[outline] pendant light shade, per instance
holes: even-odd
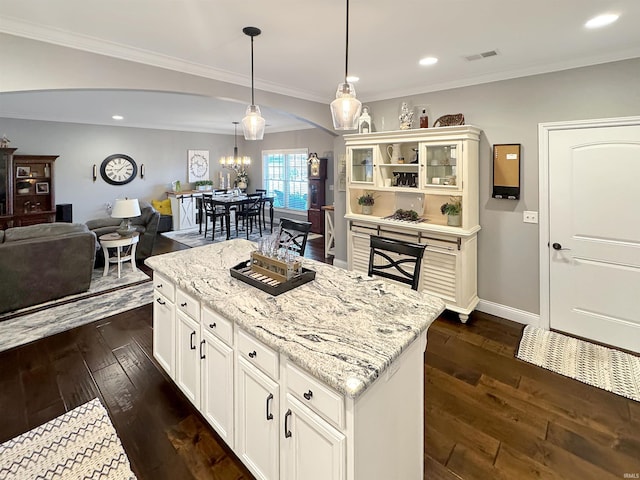
[[[337,89],[336,98],[330,105],[334,128],[337,130],[354,130],[358,128],[358,121],[361,111],[361,102],[357,99],[354,86],[350,83],[339,83]]]
[[[345,54],[345,78],[343,83],[338,84],[336,99],[330,104],[334,128],[337,130],[356,130],[358,127],[358,117],[360,116],[362,104],[356,97],[355,89],[353,84],[347,82],[348,72],[349,14],[349,0],[346,0],[346,31]]]
[[[261,34],[261,29],[254,27],[245,27],[242,32],[251,37],[251,105],[247,106],[246,115],[242,120],[244,135],[245,140],[262,140],[263,138],[265,127],[265,120],[261,115],[260,108],[255,104],[254,97],[254,60],[253,47],[254,37]]]

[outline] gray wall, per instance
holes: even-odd
[[[538,211],[538,124],[542,122],[629,116],[640,114],[640,59],[624,61],[420,95],[369,103],[373,124],[378,129],[383,122],[387,130],[397,129],[401,101],[407,101],[418,110],[419,106],[426,105],[431,125],[439,116],[452,113],[464,113],[466,124],[476,125],[483,130],[480,147],[480,222],[482,229],[479,234],[478,292],[481,299],[533,313],[539,313],[539,256],[538,225],[522,223],[523,210]],[[491,199],[492,165],[492,144],[520,143],[522,147],[522,188],[520,201]],[[346,247],[340,246],[338,256],[346,258]]]
[[[480,221],[482,229],[479,235],[479,295],[483,300],[533,313],[539,313],[538,227],[522,223],[522,210],[538,210],[538,172],[537,129],[540,122],[638,115],[640,111],[640,59],[633,59],[590,67],[432,93],[368,103],[375,128],[388,130],[397,129],[400,103],[406,101],[415,108],[426,104],[431,123],[440,115],[463,112],[467,122],[483,129],[480,163]],[[19,38],[0,34],[0,53],[3,59],[1,91],[57,88],[121,88],[172,91],[236,98],[243,102],[248,96],[247,88]],[[57,190],[58,203],[78,198],[95,206],[86,209],[86,215],[99,209],[98,205],[124,190],[91,184],[90,165],[97,163],[117,145],[111,137],[116,129],[76,126],[78,136],[71,138],[44,132],[6,132],[14,145],[26,153],[63,153],[86,143],[79,137],[87,133],[95,133],[90,150],[75,149],[69,168],[61,167],[66,160],[61,157],[55,173],[82,176],[79,182],[72,181]],[[142,192],[142,180],[129,184],[134,194],[156,196],[165,189],[166,183],[181,173],[186,177],[186,149],[195,147],[211,149],[211,161],[216,162],[219,155],[228,155],[233,145],[231,136],[226,140],[227,148],[216,147],[214,136],[132,130],[124,136],[136,159],[149,158],[149,163],[160,162],[162,173],[159,178],[148,169],[148,187]],[[518,201],[490,199],[491,175],[491,146],[497,143],[522,143],[522,198]],[[240,152],[258,158],[260,149],[308,146],[312,152],[334,151],[333,178],[336,174],[335,166],[344,149],[342,137],[327,140],[308,131],[275,136],[250,146],[239,144]],[[331,124],[328,106],[281,95],[260,92],[261,103],[295,114],[328,131]],[[338,263],[346,261],[346,225],[344,221],[344,193],[335,192]],[[67,192],[67,188],[79,189],[78,194]],[[98,133],[107,132],[102,139]],[[0,135],[4,124],[0,122]]]

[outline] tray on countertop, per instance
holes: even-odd
[[[230,269],[231,276],[243,282],[253,286],[261,290],[274,296],[279,295],[311,281],[315,279],[316,272],[312,270],[303,267],[300,275],[283,282],[279,282],[273,279],[257,273],[251,270],[251,259],[238,264]]]

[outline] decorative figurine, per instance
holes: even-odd
[[[402,102],[401,107],[401,113],[399,117],[400,123],[400,130],[407,130],[412,128],[413,117],[414,113],[409,108],[407,102]]]
[[[5,133],[0,140],[0,148],[8,148],[10,142]]]
[[[368,106],[362,106],[362,113],[358,120],[358,133],[371,133],[371,119],[369,113]]]

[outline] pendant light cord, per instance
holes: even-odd
[[[251,87],[252,105],[255,105],[254,96],[254,38],[255,37],[251,36]]]
[[[349,43],[349,0],[346,0],[346,27],[345,58],[345,82],[343,83],[347,83],[348,71],[348,55],[349,47],[348,49]]]

